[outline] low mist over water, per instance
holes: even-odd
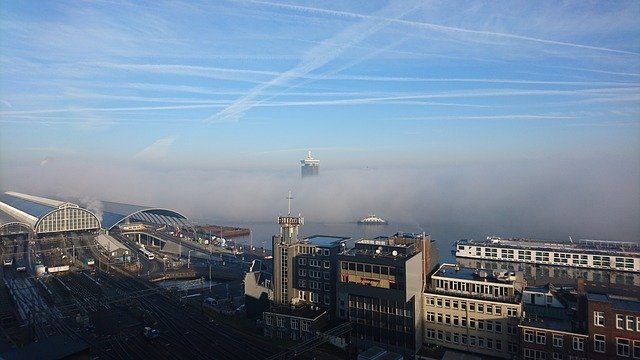
[[[390,221],[380,235],[388,235],[397,231],[424,232],[432,234],[434,239],[449,242],[462,238],[483,238],[489,235],[563,240],[569,237],[625,241],[637,241],[640,233],[640,196],[637,188],[640,178],[638,161],[610,158],[606,161],[568,160],[536,160],[516,162],[486,162],[477,164],[427,165],[420,168],[387,165],[375,168],[321,167],[319,177],[300,179],[299,168],[267,170],[160,167],[136,166],[130,163],[104,164],[98,168],[82,167],[87,164],[58,162],[35,168],[24,166],[14,168],[12,177],[5,177],[4,189],[57,198],[86,198],[168,208],[181,212],[197,223],[232,225],[264,223],[268,231],[255,232],[255,237],[267,237],[278,232],[276,217],[287,213],[287,193],[292,192],[291,213],[304,215],[306,223],[301,232],[305,236],[316,234],[347,236],[337,224],[352,224],[369,214],[375,214]],[[334,224],[324,228],[322,224]]]

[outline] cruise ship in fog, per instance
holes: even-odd
[[[504,238],[492,236],[480,241],[462,239],[455,243],[455,256],[461,258],[500,261],[522,262],[531,264],[560,266],[633,272],[640,272],[640,244],[628,242],[621,242],[597,240],[583,240],[567,242],[512,238]]]

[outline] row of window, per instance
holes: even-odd
[[[588,255],[564,253],[553,253],[553,263],[566,264],[570,262],[573,264],[588,265]],[[484,251],[484,257],[495,258],[514,259],[514,250],[508,249],[501,249],[499,254],[497,248],[481,247],[476,247],[476,256],[483,256],[482,248]],[[627,257],[614,257],[615,268],[634,269],[634,259]],[[611,267],[611,257],[607,256],[593,255],[592,262],[593,266],[606,267]],[[533,255],[536,261],[545,262],[550,262],[550,252],[546,251],[535,251]],[[532,252],[527,250],[517,250],[517,260],[532,260]]]
[[[392,276],[403,276],[403,269],[390,266],[375,265],[363,263],[358,263],[346,261],[341,261],[341,269],[346,270],[360,272],[364,273],[368,276],[375,278],[385,277]]]
[[[331,291],[331,283],[325,282],[324,283],[312,280],[307,282],[307,280],[302,279],[298,279],[298,286],[299,288],[306,289],[308,283],[308,288],[312,290],[319,290],[323,289],[326,293],[327,292]]]
[[[631,356],[635,359],[640,359],[640,340],[632,340],[624,338],[616,338],[616,355],[624,357],[629,357]],[[605,353],[606,351],[606,336],[601,334],[594,334],[594,352]]]
[[[489,314],[502,315],[504,306],[495,304],[485,304],[485,303],[460,300],[445,299],[438,297],[427,296],[425,299],[425,306],[450,308],[456,310],[458,309],[463,310],[467,310],[470,312],[484,313]],[[518,311],[517,307],[505,306],[507,311],[507,316],[512,317],[518,317]]]
[[[622,330],[635,331],[640,332],[640,317],[636,317],[629,315],[620,314],[616,314],[616,328]],[[593,321],[595,326],[604,327],[606,322],[605,321],[605,316],[604,312],[600,311],[594,311]]]
[[[314,246],[307,246],[301,245],[298,250],[300,253],[310,255],[326,256],[330,256],[330,251],[329,249],[325,249]]]
[[[330,269],[330,262],[329,260],[309,259],[308,258],[308,262],[309,266],[314,267],[321,267],[321,265],[326,269]],[[298,264],[301,265],[306,265],[307,263],[307,258],[303,257],[298,257]]]
[[[508,285],[504,286],[493,284],[480,284],[463,281],[457,281],[445,279],[434,278],[435,287],[440,290],[449,291],[470,293],[481,294],[498,297],[508,296],[513,287]]]
[[[310,320],[291,319],[287,319],[283,317],[276,316],[276,327],[284,328],[288,321],[290,329],[294,330],[298,330],[300,329],[305,332],[310,332]],[[265,318],[266,325],[273,326],[273,315],[267,314],[266,313]]]
[[[329,280],[330,278],[330,272],[327,271],[321,272],[317,270],[312,270],[302,269],[298,269],[298,276],[301,277],[306,277],[307,275],[312,278],[320,279],[321,277],[325,279],[325,280]]]
[[[530,343],[535,343],[543,345],[546,345],[546,333],[542,332],[525,329],[523,332],[524,341]],[[580,351],[584,351],[585,338],[573,336],[573,350]],[[564,344],[563,335],[559,334],[553,334],[553,346],[556,347],[562,348]]]
[[[454,326],[467,327],[472,329],[476,329],[489,332],[502,333],[502,322],[498,321],[469,318],[467,322],[467,317],[461,317],[454,315],[430,312],[427,312],[427,317],[426,315],[427,322],[449,325]]]
[[[484,348],[492,350],[503,351],[503,347],[502,340],[482,337],[470,336],[464,333],[451,332],[426,328],[426,335],[427,339],[436,340],[449,343],[465,345],[472,347]],[[508,342],[507,347],[507,351],[511,353],[517,352],[517,344],[512,342]]]
[[[349,302],[349,307],[355,309],[363,309],[367,311],[371,311],[375,312],[384,313],[400,316],[413,317],[413,311],[410,309],[405,309],[399,306],[388,306],[380,305],[376,303],[372,303],[368,301],[360,301],[351,299]]]

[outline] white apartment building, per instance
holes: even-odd
[[[518,325],[522,310],[521,300],[524,283],[522,273],[510,272],[494,272],[486,270],[462,267],[452,264],[443,264],[428,278],[424,294],[424,343],[437,345],[452,349],[508,359],[514,358],[518,353]]]

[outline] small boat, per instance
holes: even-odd
[[[377,216],[372,214],[358,221],[358,224],[379,225],[386,225],[387,221]]]

